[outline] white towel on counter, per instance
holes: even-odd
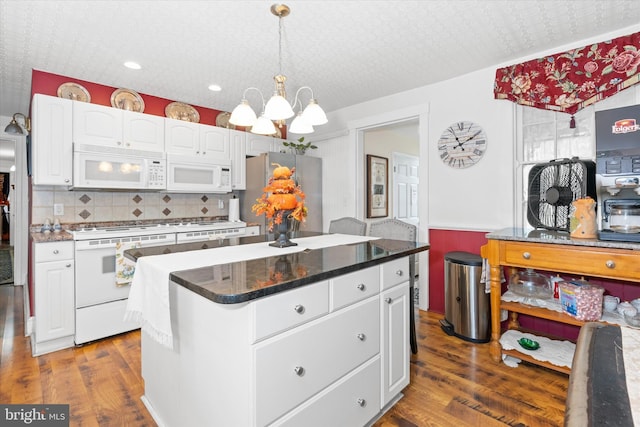
[[[146,256],[138,259],[125,314],[125,319],[139,322],[146,333],[156,341],[167,348],[173,349],[173,338],[170,315],[169,288],[169,276],[172,272],[198,268],[208,266],[296,253],[303,251],[356,243],[377,239],[376,237],[335,234],[292,239],[298,246],[279,248],[270,247],[268,242],[245,245],[230,246],[169,254]]]
[[[131,249],[139,248],[141,245],[141,241],[125,242],[120,242],[116,243],[115,268],[116,286],[126,286],[131,283],[134,275],[136,262],[124,256],[124,251]]]

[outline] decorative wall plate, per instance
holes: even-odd
[[[169,118],[192,122],[199,123],[200,119],[199,114],[195,108],[187,104],[179,102],[172,102],[165,107],[165,116]]]
[[[143,100],[139,94],[132,90],[120,88],[114,91],[111,96],[111,103],[112,107],[120,109],[142,113],[145,108],[145,104]]]
[[[236,129],[236,126],[228,122],[231,115],[231,113],[227,112],[222,112],[217,115],[216,120],[216,126],[231,129]]]
[[[65,83],[59,86],[57,90],[57,97],[64,98],[84,102],[91,103],[91,98],[89,92],[82,86],[78,84],[69,82],[70,83]]]

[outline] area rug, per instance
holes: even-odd
[[[0,249],[0,285],[9,284],[14,283],[13,272],[13,246],[5,249]]]

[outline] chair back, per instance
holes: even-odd
[[[366,223],[355,218],[351,217],[344,217],[330,221],[329,229],[329,233],[336,233],[343,234],[358,235],[362,236],[366,235]]]
[[[373,223],[371,223],[369,227],[369,236],[385,238],[399,240],[403,240],[415,242],[417,235],[417,226],[395,219],[386,219]]]

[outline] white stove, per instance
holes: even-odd
[[[246,223],[240,221],[214,220],[189,222],[146,224],[122,226],[86,227],[71,231],[75,242],[75,264],[76,324],[75,343],[80,344],[138,328],[139,324],[123,320],[129,292],[129,287],[135,266],[125,260],[124,251],[135,248],[166,245],[187,242],[192,242],[246,235]]]

